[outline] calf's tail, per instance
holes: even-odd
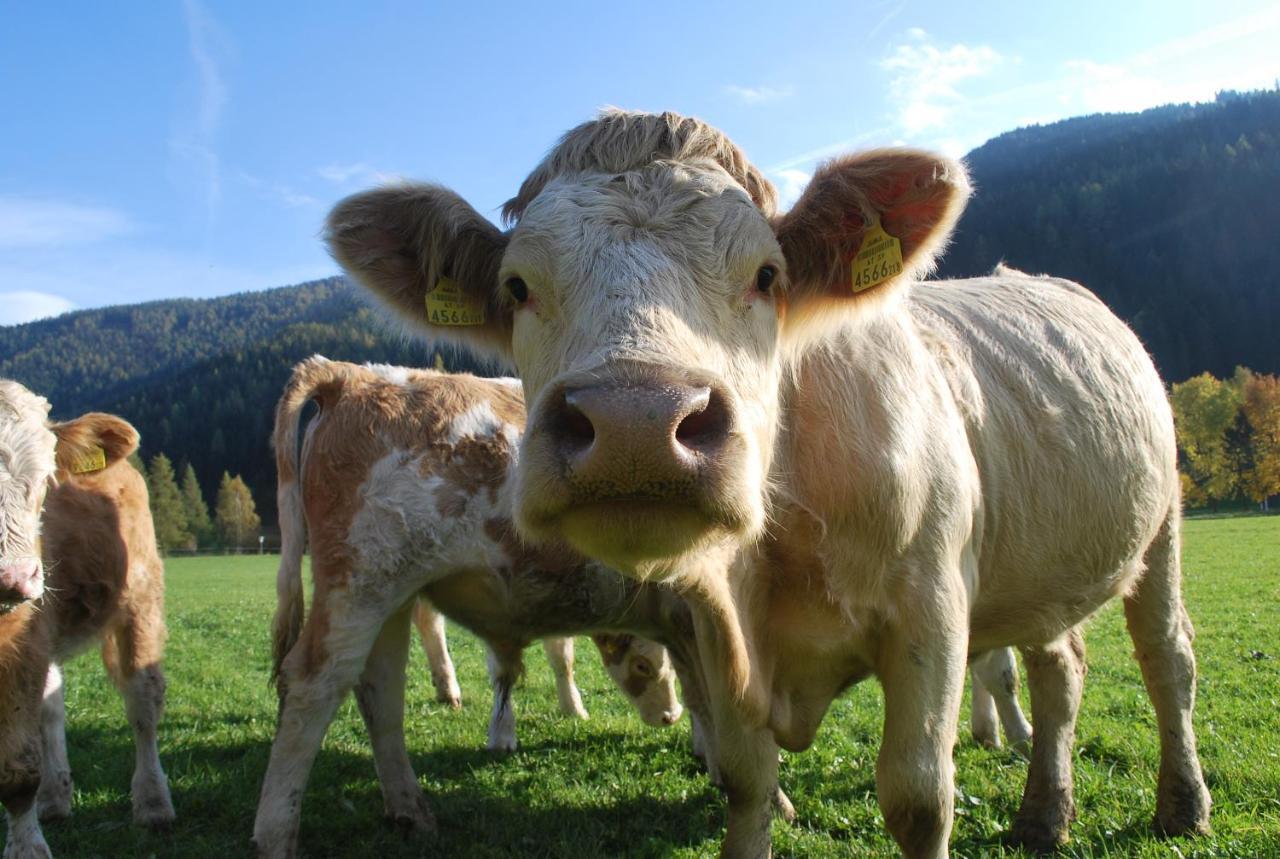
[[[282,542],[280,563],[277,575],[277,607],[272,626],[272,682],[279,685],[282,663],[301,635],[305,614],[302,580],[302,560],[307,541],[306,523],[302,495],[300,468],[300,418],[303,410],[312,399],[324,400],[322,394],[341,386],[344,376],[341,367],[318,355],[297,364],[277,405],[275,424],[272,438],[277,468],[277,500]]]

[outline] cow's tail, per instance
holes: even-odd
[[[278,403],[272,440],[276,458],[278,512],[282,543],[280,562],[277,577],[277,606],[272,629],[272,666],[271,681],[279,686],[283,661],[300,637],[305,615],[302,579],[302,559],[306,548],[307,536],[300,478],[300,421],[303,410],[312,399],[322,399],[321,393],[342,386],[344,365],[337,365],[318,355],[297,364]]]

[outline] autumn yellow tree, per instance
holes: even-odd
[[[1250,498],[1266,507],[1268,497],[1280,494],[1280,379],[1274,375],[1250,373],[1242,379],[1242,408],[1249,432],[1250,461],[1248,470],[1242,475],[1241,488]]]
[[[1235,380],[1222,381],[1207,372],[1172,386],[1170,397],[1176,423],[1182,470],[1183,494],[1187,503],[1195,507],[1236,497],[1240,487],[1240,475],[1228,451],[1227,434],[1236,422],[1241,406],[1242,392]]]

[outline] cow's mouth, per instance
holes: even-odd
[[[0,597],[0,616],[6,615],[17,609],[31,600],[23,597],[5,595]]]
[[[731,524],[691,499],[635,495],[593,500],[568,506],[556,518],[556,530],[580,552],[628,574],[647,578],[659,577],[652,565],[678,558],[695,549],[710,537],[734,530]]]

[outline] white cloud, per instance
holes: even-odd
[[[316,175],[336,185],[365,185],[384,184],[394,181],[399,177],[394,174],[379,170],[364,162],[345,163],[333,163],[317,168]]]
[[[779,209],[784,210],[789,209],[801,195],[811,179],[811,173],[803,170],[792,168],[785,168],[771,172],[777,183],[779,194]]]
[[[229,102],[229,93],[219,69],[218,54],[228,50],[229,40],[199,0],[184,0],[183,7],[189,54],[197,75],[197,94],[194,114],[186,116],[181,120],[181,129],[172,135],[169,142],[172,159],[180,174],[190,171],[197,185],[205,210],[207,228],[211,230],[221,199],[221,163],[216,144],[216,136],[223,113]]]
[[[309,194],[297,190],[287,184],[263,180],[243,170],[235,170],[234,175],[239,181],[252,190],[260,197],[277,203],[289,208],[297,208],[314,207],[320,205],[320,200]]]
[[[913,28],[907,32],[909,42],[899,45],[880,63],[880,67],[891,74],[890,95],[898,104],[897,121],[908,134],[917,134],[926,130],[946,127],[953,113],[967,100],[957,87],[963,82],[986,75],[1005,61],[1002,55],[987,45],[970,46],[960,43],[944,46],[937,45],[924,30]]]
[[[59,315],[75,308],[72,302],[58,295],[42,292],[21,290],[23,291],[0,292],[0,326],[20,324]]]
[[[746,104],[756,104],[776,101],[790,97],[793,93],[793,87],[775,87],[765,86],[755,87],[730,84],[724,87],[725,92]]]
[[[0,195],[0,249],[43,247],[57,247],[95,242],[128,234],[135,230],[136,226],[126,214],[112,209],[50,200]]]

